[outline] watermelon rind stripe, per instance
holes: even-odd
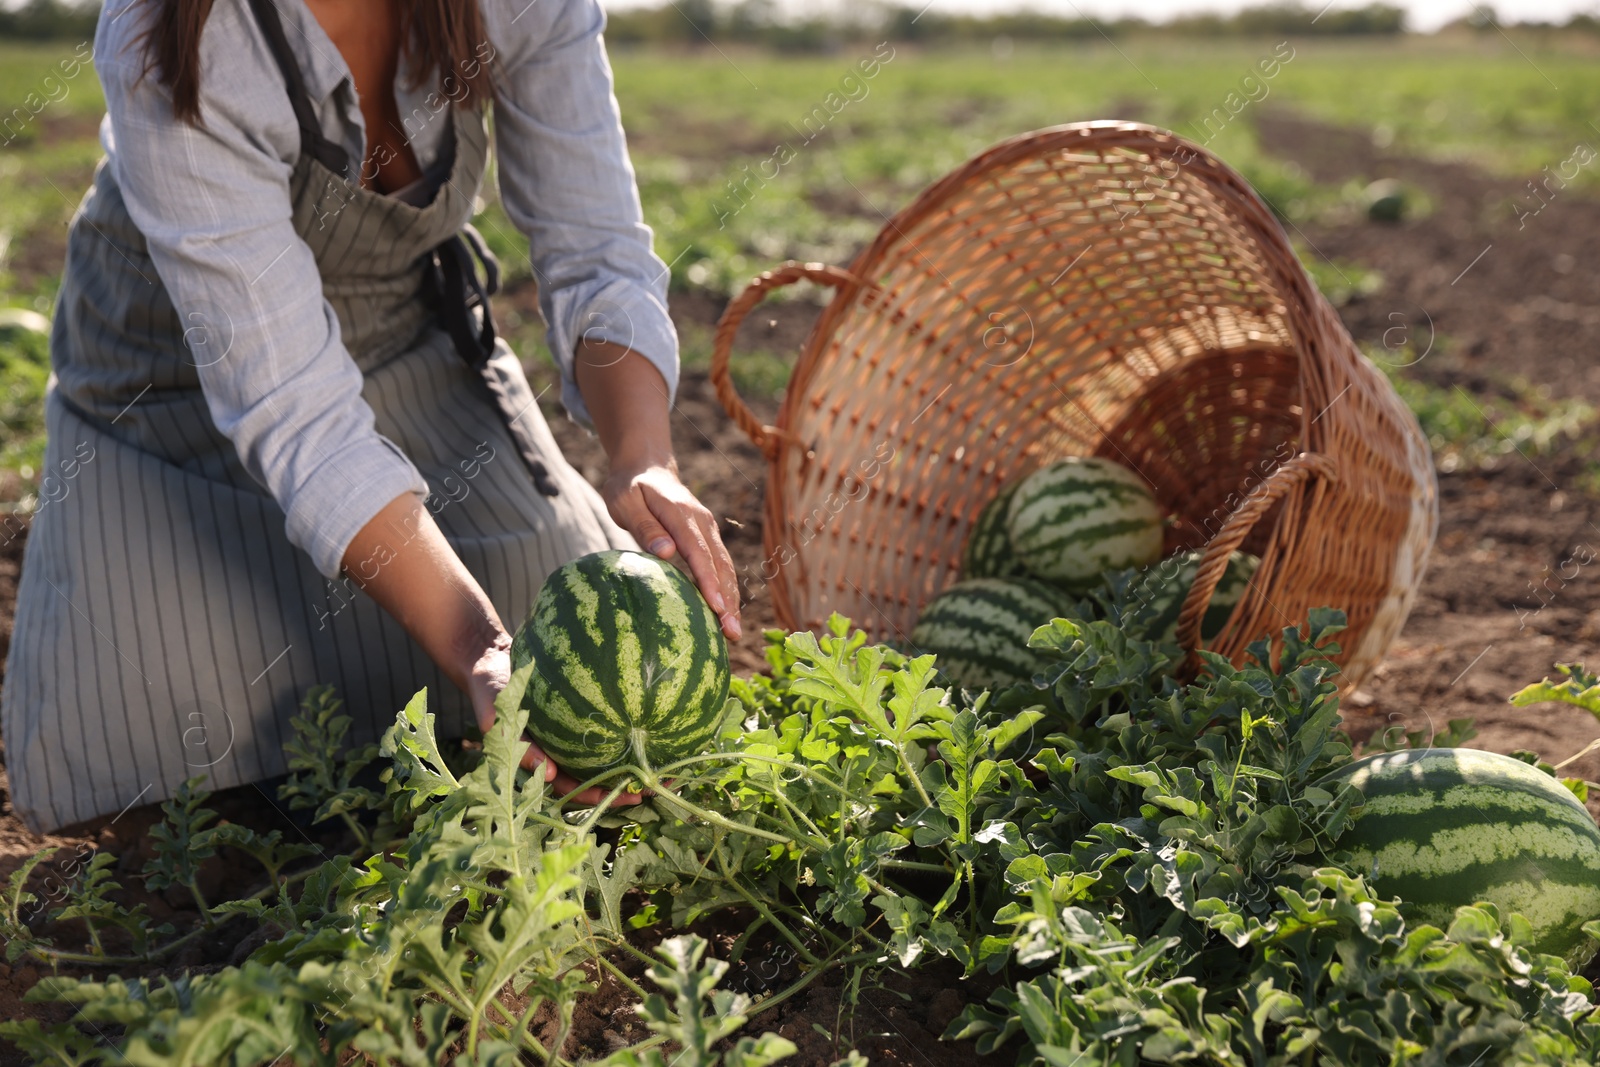
[[[1462,889],[1463,895],[1494,902],[1504,915],[1514,911],[1528,919],[1536,931],[1579,926],[1600,914],[1600,887],[1592,883],[1552,881],[1547,875],[1538,880],[1514,879],[1491,882]],[[1447,929],[1454,917],[1454,907],[1444,904],[1412,906],[1413,921],[1429,923]],[[1581,942],[1583,937],[1573,936],[1546,944],[1546,949],[1560,955],[1568,954],[1568,944]]]
[[[1536,818],[1509,821],[1492,808],[1462,820],[1457,826],[1434,828],[1436,818],[1428,817],[1429,829],[1420,831],[1412,818],[1410,835],[1392,834],[1388,841],[1365,841],[1361,850],[1378,860],[1380,873],[1396,877],[1410,876],[1472,878],[1471,871],[1479,871],[1478,881],[1490,881],[1521,855],[1530,851],[1538,853],[1542,861],[1562,865],[1579,861],[1594,844],[1570,826],[1548,823]]]
[[[1344,781],[1364,793],[1352,827],[1337,843],[1382,894],[1400,897],[1409,920],[1448,926],[1456,907],[1486,899],[1506,913],[1521,913],[1534,926],[1536,950],[1564,955],[1572,966],[1582,966],[1597,946],[1580,931],[1583,923],[1600,917],[1600,830],[1582,803],[1554,778],[1518,759],[1473,749],[1425,749],[1372,755],[1318,781],[1325,787]]]
[[[962,574],[963,578],[1023,576],[1027,569],[1014,554],[1007,526],[1009,504],[1021,481],[1012,481],[1001,488],[998,494],[981,510],[968,535],[962,558]]]
[[[1108,460],[1096,457],[1069,457],[1050,464],[1025,478],[1016,489],[1007,510],[1007,529],[1013,552],[1033,575],[1081,587],[1092,582],[1104,570],[1152,564],[1159,557],[1163,540],[1162,513],[1149,489],[1136,474]]]
[[[547,580],[529,617],[513,643],[521,655],[531,655],[536,664],[522,702],[529,710],[529,730],[543,749],[568,772],[586,774],[643,759],[655,765],[699,753],[717,735],[729,687],[727,648],[715,616],[688,578],[659,560],[634,552],[611,551],[591,554],[557,569]]]
[[[980,688],[1027,680],[1045,664],[1041,653],[1027,647],[1028,639],[1036,628],[1067,612],[1071,606],[1064,594],[1044,583],[1023,578],[982,578],[966,580],[950,587],[928,604],[911,635],[917,651],[936,653],[940,670],[960,685]]]

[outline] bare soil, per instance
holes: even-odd
[[[1561,191],[1535,216],[1520,219],[1512,204],[1526,200],[1526,179],[1495,178],[1464,164],[1432,162],[1377,149],[1365,131],[1335,129],[1278,111],[1257,124],[1266,151],[1295,162],[1320,184],[1391,177],[1424,192],[1433,205],[1430,215],[1392,225],[1365,221],[1339,226],[1304,226],[1298,236],[1335,262],[1354,262],[1383,272],[1383,289],[1340,309],[1351,334],[1401,362],[1421,357],[1407,372],[1433,384],[1485,398],[1520,377],[1557,395],[1600,404],[1600,273],[1595,241],[1600,232],[1600,202]],[[1558,764],[1600,735],[1600,725],[1583,710],[1555,704],[1518,708],[1506,703],[1511,692],[1554,672],[1554,664],[1589,659],[1600,631],[1600,567],[1582,561],[1600,558],[1600,500],[1582,486],[1591,459],[1582,443],[1536,458],[1515,450],[1488,469],[1440,474],[1441,527],[1415,607],[1385,661],[1345,705],[1346,727],[1359,738],[1398,723],[1410,730],[1444,730],[1449,719],[1473,718],[1479,731],[1472,746],[1504,752],[1527,748]],[[1600,753],[1592,753],[1566,767],[1567,774],[1600,780]],[[1398,349],[1409,338],[1411,354]]]
[[[1565,192],[1520,225],[1510,204],[1524,180],[1492,177],[1467,165],[1435,162],[1377,149],[1364,131],[1335,129],[1284,112],[1268,112],[1258,120],[1265,149],[1326,183],[1394,177],[1425,193],[1432,212],[1392,225],[1351,218],[1290,231],[1324,256],[1382,270],[1384,287],[1340,309],[1355,338],[1380,346],[1408,338],[1423,357],[1410,372],[1435,384],[1490,397],[1515,376],[1600,406],[1600,362],[1589,357],[1600,342],[1600,203]],[[1441,530],[1414,610],[1386,660],[1345,705],[1346,727],[1361,740],[1391,725],[1442,730],[1450,718],[1476,719],[1476,746],[1499,751],[1531,749],[1554,762],[1575,754],[1600,732],[1600,726],[1582,711],[1558,706],[1513,709],[1506,696],[1566,661],[1581,661],[1600,633],[1600,568],[1577,560],[1600,558],[1600,500],[1582,487],[1589,460],[1585,445],[1532,459],[1513,452],[1488,469],[1441,473]],[[854,1015],[840,1009],[846,974],[827,975],[755,1020],[754,1029],[774,1029],[801,1046],[796,1065],[821,1067],[856,1046],[878,1064],[938,1066],[973,1062],[972,1048],[935,1040],[961,1007],[989,992],[936,965],[861,992]],[[760,573],[764,460],[722,410],[704,372],[685,372],[673,418],[684,480],[716,513],[742,576]],[[24,829],[10,809],[0,765],[0,879],[42,846],[61,845],[65,859],[101,847],[120,853],[119,881],[135,890],[155,809],[133,809],[117,819],[40,839]],[[609,978],[581,1006],[568,1055],[599,1056],[638,1038],[641,1030],[621,987]],[[778,304],[753,315],[748,340],[770,351],[797,351],[816,310],[803,304]],[[42,968],[0,964],[0,1018],[69,1019],[69,1009],[20,1002]],[[776,624],[771,604],[758,579],[746,583],[745,638],[732,652],[738,670],[762,667],[760,630]],[[604,459],[593,436],[551,411],[555,434],[574,465],[595,481]],[[250,951],[242,930],[225,927],[177,963],[199,969],[220,967]],[[790,964],[775,945],[729,975],[732,988],[764,993]],[[7,649],[22,544],[20,537],[0,547],[0,656]],[[246,787],[216,796],[226,816],[276,826],[256,790]],[[714,324],[721,303],[699,295],[681,295],[672,304],[679,324]],[[181,898],[141,894],[158,920],[182,925],[196,918]],[[704,928],[718,950],[727,947],[742,922],[733,913]],[[503,296],[502,315],[532,315],[533,293],[527,288]],[[1573,763],[1567,772],[1600,780],[1600,753]],[[772,397],[752,401],[763,420],[776,414]],[[0,1067],[25,1061],[8,1045],[0,1051]],[[228,870],[211,873],[223,892]]]

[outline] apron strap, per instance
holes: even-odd
[[[499,265],[479,235],[469,224],[464,230],[434,248],[424,283],[425,291],[436,300],[440,320],[460,357],[484,378],[499,405],[539,492],[546,497],[559,496],[559,490],[537,452],[537,444],[520,422],[521,412],[511,412],[498,377],[486,366],[495,349],[497,336],[488,297],[499,289]],[[317,118],[300,69],[289,46],[274,0],[250,0],[251,7],[283,76],[300,131],[302,151],[349,181],[349,155],[343,147],[326,137]],[[486,277],[480,281],[476,263],[482,260]]]
[[[273,0],[250,0],[251,6],[275,60],[283,75],[301,134],[301,152],[311,156],[336,174],[349,179],[349,154],[342,146],[327,138],[316,118],[315,111],[300,70],[290,49],[280,17]]]
[[[537,490],[547,498],[561,495],[538,451],[538,445],[521,421],[532,401],[522,402],[487,363],[495,351],[497,334],[488,297],[499,289],[499,265],[475,229],[469,225],[434,249],[426,282],[438,307],[439,318],[459,356],[480,374],[489,389],[528,468]],[[484,263],[485,279],[479,280],[476,262]]]
[[[480,281],[474,259],[477,242],[470,242],[463,234],[459,234],[438,245],[433,252],[441,323],[454,342],[457,352],[470,366],[479,367],[493,353],[497,335],[487,296],[498,289],[498,265],[491,256],[485,255],[487,282]],[[474,312],[481,309],[481,322],[475,323]]]

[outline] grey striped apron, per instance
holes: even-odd
[[[375,741],[414,692],[426,685],[441,737],[458,736],[472,720],[468,702],[391,617],[346,579],[330,583],[285,536],[285,514],[246,469],[210,417],[195,368],[229,340],[204,309],[175,310],[104,162],[74,219],[52,337],[54,378],[47,394],[45,480],[26,549],[0,716],[14,808],[38,833],[165,798],[187,777],[207,775],[211,789],[256,782],[284,773],[288,720],[310,685],[333,683],[352,717],[351,744]],[[378,431],[404,453],[428,480],[433,517],[510,628],[524,619],[547,573],[573,557],[607,547],[638,547],[611,519],[594,489],[561,457],[513,351],[493,335],[485,301],[469,320],[452,313],[451,276],[481,290],[469,258],[450,265],[484,176],[488,142],[481,114],[455,111],[452,170],[430,203],[421,208],[366,190],[333,168],[291,58],[283,71],[302,126],[302,149],[289,184],[296,230],[312,250],[345,344],[362,373]],[[490,354],[471,367],[457,346],[465,322]]]

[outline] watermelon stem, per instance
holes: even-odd
[[[633,772],[647,789],[669,805],[706,822],[724,829],[757,837],[790,847],[796,844],[795,840],[743,823],[736,822],[681,798],[667,788],[653,770],[645,764],[621,769]]]
[[[753,785],[760,786],[769,799],[773,801],[796,841],[800,842],[815,850],[824,850],[832,844],[812,819],[784,793],[779,780],[751,777],[746,780]],[[849,800],[853,794],[848,788],[806,766],[782,759],[741,753],[738,758],[754,763],[766,764],[776,768],[794,771],[811,783],[821,785],[838,794],[842,800]],[[690,757],[675,762],[659,771],[663,777],[671,776],[672,769],[711,759],[727,759],[726,753]],[[795,820],[796,816],[804,825],[804,830]]]
[[[797,980],[785,989],[761,999],[746,1009],[749,1017],[753,1019],[759,1014],[773,1008],[803,991],[816,979],[834,969],[855,964],[874,962],[882,958],[883,950],[879,947],[869,951],[842,956],[830,956],[804,972]]]
[[[915,861],[886,858],[878,861],[880,866],[886,869],[904,870],[931,873],[951,874],[951,869],[948,865]]]
[[[582,782],[574,789],[576,793],[619,775],[630,775],[637,778],[645,788],[679,810],[727,830],[744,833],[790,847],[802,842],[814,848],[825,849],[830,844],[811,820],[790,801],[776,785],[757,778],[749,780],[761,784],[783,813],[793,833],[787,837],[747,824],[733,821],[687,800],[665,786],[663,779],[672,775],[676,769],[707,761],[728,759],[728,753],[713,753],[677,760],[657,771],[641,758],[636,764],[611,769]],[[740,754],[738,758],[775,765],[780,768],[797,771],[810,780],[846,796],[848,792],[838,784],[802,765],[780,759]],[[642,740],[636,733],[629,741],[638,756]],[[810,829],[802,830],[794,821],[790,814],[798,814]],[[622,787],[618,786],[607,800],[614,799]],[[678,778],[677,784],[682,786],[685,780]]]
[[[1600,738],[1595,739],[1574,755],[1554,765],[1554,770],[1560,770],[1572,763],[1580,759],[1600,747]]]
[[[804,943],[790,928],[786,923],[782,922],[760,898],[748,891],[738,878],[730,878],[729,882],[738,894],[783,936],[806,963],[815,966],[821,962],[808,948]]]
[[[740,762],[768,764],[779,769],[798,772],[810,782],[820,784],[841,795],[850,795],[849,790],[826,774],[818,773],[816,768],[781,758],[744,752],[733,753],[718,752],[688,757],[675,761],[658,769],[658,773],[665,777],[677,777],[676,770],[698,763],[735,759]]]
[[[1240,724],[1241,732],[1241,741],[1237,759],[1230,778],[1226,794],[1222,797],[1224,804],[1230,804],[1236,790],[1238,778],[1244,764],[1244,759],[1255,727],[1276,725],[1275,721],[1268,715],[1253,717],[1246,713],[1241,716]]]
[[[619,983],[624,985],[636,997],[643,1001],[649,994],[645,989],[634,981],[602,952],[594,952],[593,957],[599,966],[610,973]],[[651,959],[648,955],[634,950],[634,954],[642,960]],[[623,947],[633,948],[624,941]]]
[[[777,788],[766,788],[767,795],[777,803],[779,811],[796,838],[805,840],[808,846],[814,848],[827,848],[827,841],[821,830],[810,817]],[[802,831],[795,821],[796,816],[805,823],[806,830]]]

